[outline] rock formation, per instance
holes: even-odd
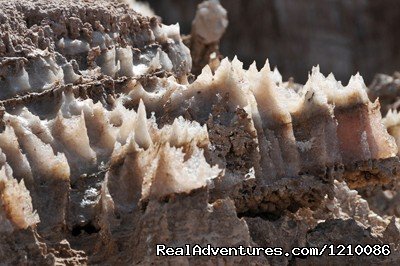
[[[6,264],[74,265],[97,264],[221,264],[279,265],[284,264],[321,263],[329,259],[325,256],[301,258],[294,256],[185,256],[169,257],[156,255],[156,246],[162,244],[170,247],[199,246],[227,247],[283,247],[286,251],[297,246],[322,247],[326,244],[391,244],[392,255],[388,257],[363,257],[359,260],[366,263],[398,261],[398,213],[377,209],[372,196],[365,200],[366,191],[376,190],[383,194],[382,187],[394,190],[398,185],[398,114],[392,113],[382,121],[379,100],[371,101],[362,77],[356,74],[345,87],[331,75],[325,77],[315,66],[304,85],[283,82],[278,70],[271,70],[268,62],[259,70],[254,64],[247,70],[237,58],[210,61],[210,49],[218,50],[218,42],[226,26],[226,15],[217,1],[207,1],[199,7],[192,32],[190,50],[183,44],[178,25],[165,26],[154,17],[146,17],[119,2],[42,0],[23,2],[0,1],[0,119],[0,260]],[[210,11],[214,20],[222,23],[216,33],[202,31]],[[199,57],[192,62],[198,67],[205,64],[199,76],[193,76],[191,51]],[[338,263],[345,261],[344,257],[334,260]]]

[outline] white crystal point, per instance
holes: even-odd
[[[151,144],[152,146],[152,140],[149,133],[147,124],[147,120],[145,107],[143,102],[141,98],[138,109],[138,114],[135,125],[135,133],[134,137],[136,142],[141,148],[148,149]]]

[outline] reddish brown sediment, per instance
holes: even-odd
[[[397,171],[399,160],[395,155],[397,154],[396,147],[393,140],[382,123],[379,108],[379,103],[368,103],[354,106],[350,108],[335,110],[335,115],[338,121],[338,133],[339,145],[345,168],[344,177],[351,188],[362,187],[369,183],[372,185],[377,184],[387,184],[394,181],[393,178],[398,175]]]

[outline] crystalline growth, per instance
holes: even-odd
[[[381,120],[381,114],[379,110],[379,102],[372,103],[368,98],[366,87],[362,79],[358,74],[350,79],[349,84],[344,87],[331,75],[326,78],[315,67],[309,79],[315,81],[326,96],[328,103],[334,105],[334,116],[337,122],[337,136],[340,154],[342,161],[346,168],[344,176],[351,187],[365,186],[364,182],[368,183],[381,182],[386,183],[390,182],[392,173],[386,171],[386,165],[392,165],[393,168],[398,164],[398,160],[395,156],[397,152],[395,140],[388,133]],[[365,176],[366,171],[368,176]]]
[[[23,179],[20,182],[12,176],[12,171],[9,166],[6,164],[0,168],[0,207],[1,205],[0,214],[0,231],[3,233],[9,233],[16,229],[25,229],[29,227],[33,227],[40,222],[39,217],[32,207],[32,200],[29,192],[25,186]],[[5,156],[0,151],[1,156]]]
[[[180,83],[172,76],[168,78],[154,77],[148,80],[133,80],[121,83],[122,92],[126,94],[119,102],[125,106],[138,108],[140,101],[144,103],[159,125],[171,125],[180,116],[207,126],[210,145],[204,153],[208,163],[224,168],[224,178],[218,180],[212,195],[230,194],[234,199],[240,212],[252,211],[257,212],[280,211],[287,208],[295,209],[299,206],[316,206],[326,194],[332,195],[332,183],[334,178],[346,178],[351,188],[377,184],[384,184],[395,180],[397,163],[395,143],[382,124],[377,104],[370,103],[365,92],[365,86],[359,77],[354,77],[348,86],[344,87],[331,76],[326,78],[315,68],[306,84],[295,91],[283,83],[278,71],[270,71],[268,64],[259,72],[254,65],[248,70],[243,69],[242,65],[236,58],[231,62],[225,58],[214,74],[207,65],[200,76],[191,83],[184,82]],[[255,181],[257,190],[247,198],[241,197],[253,186]],[[357,105],[359,115],[352,121],[352,108]],[[352,132],[347,132],[348,124],[354,122],[357,129]],[[126,141],[130,126],[120,133]],[[78,87],[74,88],[75,92],[82,90]],[[113,112],[117,112],[118,106]]]
[[[160,71],[172,72],[178,76],[183,76],[190,72],[191,66],[190,50],[182,43],[179,31],[179,25],[166,26],[158,22],[156,18],[145,17],[122,5],[115,2],[104,2],[99,3],[83,1],[52,1],[45,0],[37,2],[18,2],[0,1],[2,19],[0,30],[1,47],[0,52],[0,100],[31,91],[41,91],[52,88],[60,84],[78,84],[101,74],[113,77],[135,77]]]
[[[326,256],[301,257],[293,256],[156,256],[156,244],[174,247],[201,246],[249,248],[283,246],[286,252],[296,246],[320,247],[332,243],[392,244],[393,256],[382,258],[366,256],[361,259],[367,263],[391,263],[398,262],[400,230],[397,210],[399,181],[400,121],[397,111],[390,111],[382,120],[379,100],[371,101],[362,78],[357,73],[345,87],[330,74],[326,77],[314,66],[305,85],[284,81],[277,68],[271,70],[268,60],[260,70],[254,63],[247,70],[239,60],[224,58],[218,53],[219,41],[227,25],[226,12],[217,0],[206,1],[199,5],[190,37],[181,37],[178,24],[167,26],[160,23],[159,18],[140,15],[135,11],[141,4],[133,2],[129,5],[114,1],[73,1],[45,0],[20,2],[0,0],[0,262],[6,264],[70,265],[193,264],[297,265],[326,263]],[[338,257],[335,263],[344,262]]]

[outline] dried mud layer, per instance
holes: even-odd
[[[398,211],[400,116],[395,110],[382,119],[379,100],[375,100],[360,75],[354,75],[345,87],[331,75],[325,77],[315,66],[304,85],[283,81],[277,69],[271,71],[268,60],[260,70],[254,64],[246,70],[238,59],[222,59],[218,51],[219,41],[227,26],[226,12],[217,0],[206,1],[199,5],[190,36],[181,37],[178,25],[164,26],[157,17],[146,17],[133,10],[140,10],[134,1],[128,5],[110,1],[0,1],[0,262],[7,265],[111,265],[152,265],[156,264],[199,265],[303,265],[369,263],[398,264],[400,260],[398,243],[400,239]],[[327,245],[390,245],[391,256],[332,257],[324,256],[156,256],[157,243],[172,247],[199,246],[228,247],[282,247],[285,252],[294,247],[323,247]]]

